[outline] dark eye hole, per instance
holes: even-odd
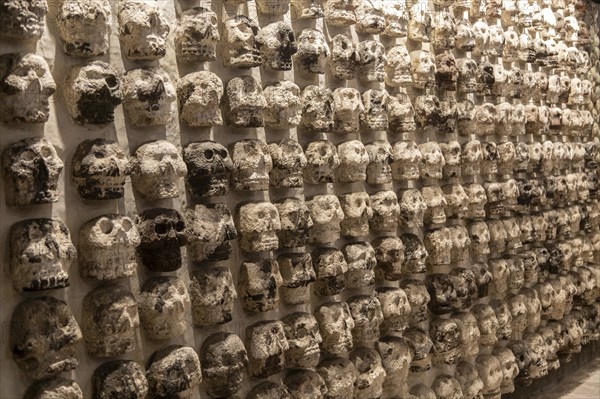
[[[155,224],[155,232],[158,234],[165,234],[167,230],[167,228],[165,224],[161,223],[157,224]]]
[[[208,160],[211,160],[213,158],[214,154],[212,150],[208,149],[203,151],[205,152],[203,153],[204,157]]]
[[[228,155],[226,150],[220,150],[219,152],[218,150],[218,155],[219,155],[221,159],[223,159],[227,158]]]
[[[118,82],[115,76],[109,76],[105,78],[105,80],[110,89],[111,88],[115,88],[118,84]]]
[[[175,229],[178,233],[179,232],[183,231],[185,227],[185,223],[182,221],[178,221],[175,225]]]
[[[106,155],[104,151],[99,150],[94,152],[94,156],[97,158],[104,158]]]

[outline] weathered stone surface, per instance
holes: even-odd
[[[297,39],[298,43],[298,51],[293,57],[295,66],[299,72],[306,74],[324,74],[327,61],[330,55],[330,50],[328,45],[322,32],[315,29],[307,28],[300,32]]]
[[[292,57],[298,50],[298,45],[295,39],[295,35],[290,24],[283,21],[278,21],[269,24],[261,28],[256,38],[260,45],[260,51],[263,62],[265,68],[274,70],[287,71],[292,69]]]
[[[76,346],[82,337],[81,331],[67,304],[63,301],[52,297],[43,296],[22,302],[16,306],[11,319],[9,345],[13,358],[21,370],[32,379],[39,379],[52,376],[75,369],[79,363],[76,357]]]
[[[302,176],[304,167],[307,165],[307,159],[299,143],[290,139],[285,139],[277,143],[270,143],[268,146],[272,161],[273,167],[269,173],[270,185],[279,188],[303,188],[303,180]]]
[[[241,249],[247,252],[259,252],[275,250],[279,247],[279,241],[276,233],[281,230],[281,224],[279,214],[276,207],[271,202],[259,202],[257,203],[247,203],[240,206],[236,218],[237,231],[240,235],[240,245]]]
[[[221,266],[212,266],[210,267],[204,267],[199,270],[192,273],[189,289],[189,293],[191,300],[193,324],[197,327],[203,327],[223,324],[232,320],[232,314],[237,295],[231,272],[227,267]]]
[[[233,163],[234,170],[233,170],[231,183],[234,189],[240,191],[261,191],[268,190],[269,186],[269,174],[273,167],[272,159],[267,144],[258,139],[245,139],[236,142],[232,145],[230,151]]]
[[[188,235],[187,253],[192,262],[199,263],[206,261],[213,262],[226,260],[230,258],[232,251],[231,241],[237,237],[237,233],[231,214],[225,204],[196,204],[194,211],[190,210],[186,212],[187,235]]]
[[[232,395],[239,391],[242,386],[242,382],[248,365],[248,359],[246,350],[242,341],[236,334],[223,332],[212,334],[205,339],[199,352],[202,365],[202,372],[203,380],[208,392],[211,397],[220,397]]]
[[[233,78],[226,84],[225,95],[223,101],[223,113],[225,117],[226,125],[231,126],[245,128],[264,126],[263,110],[266,108],[267,104],[261,85],[251,76],[247,75]]]
[[[141,288],[141,292],[138,298],[138,305],[141,324],[145,331],[147,337],[153,340],[162,340],[178,336],[183,334],[187,327],[187,308],[189,307],[190,301],[187,290],[183,281],[175,277],[169,276],[156,276],[148,279]]]
[[[246,328],[245,346],[248,352],[249,364],[248,371],[251,376],[261,378],[266,378],[283,370],[285,366],[285,353],[289,348],[289,344],[286,338],[283,324],[279,321],[264,320],[253,324]]]
[[[189,397],[202,381],[201,367],[198,356],[193,348],[185,346],[176,345],[172,345],[153,353],[149,360],[146,374],[148,381],[150,396],[163,399],[172,398],[177,399],[181,399]]]
[[[233,162],[227,149],[219,143],[207,140],[208,141],[192,142],[185,146],[183,152],[183,159],[187,167],[188,172],[186,182],[188,190],[194,198],[199,198],[225,195],[229,190],[229,184],[230,176],[233,170]]]
[[[23,399],[83,399],[83,393],[80,387],[75,381],[66,379],[61,377],[55,377],[38,381],[31,385],[24,394]]]
[[[190,126],[218,126],[223,124],[222,112],[220,107],[224,91],[223,83],[219,77],[210,71],[201,71],[188,74],[178,80],[176,89],[178,102],[180,119]]]
[[[176,99],[176,91],[168,74],[162,69],[151,67],[130,70],[126,72],[122,79],[123,101],[123,107],[129,121],[135,126],[167,125],[173,111],[171,105]]]
[[[242,308],[248,313],[265,312],[270,310],[277,309],[279,301],[279,288],[282,282],[278,264],[275,260],[264,259],[262,260],[243,262],[241,266],[238,281],[238,287]]]
[[[292,305],[302,304],[310,302],[310,291],[311,285],[316,279],[316,275],[313,267],[312,258],[309,253],[288,253],[278,257],[278,261],[282,280],[282,286],[280,290],[281,299],[285,304]]]
[[[195,62],[216,61],[216,47],[220,40],[217,16],[213,11],[203,7],[195,7],[181,13],[175,32],[175,49],[178,60],[189,62]]]
[[[260,43],[257,37],[259,30],[258,24],[253,20],[243,15],[237,15],[223,23],[223,33],[221,36],[221,42],[223,65],[229,68],[239,68],[244,69],[254,67],[261,65],[263,61],[260,52]]]
[[[166,41],[170,31],[170,27],[166,18],[160,6],[160,3],[156,1],[134,0],[129,0],[120,4],[118,12],[119,36],[122,52],[128,60],[139,61],[148,61],[157,60],[166,56]]]
[[[300,124],[302,111],[301,92],[298,86],[294,83],[287,80],[283,80],[267,86],[263,90],[267,105],[263,113],[265,124],[268,128],[285,129],[296,127]]]
[[[133,361],[125,360],[115,360],[103,364],[97,368],[92,375],[92,387],[94,399],[109,399],[117,397],[126,397],[132,399],[145,399],[148,393],[148,384],[143,367],[139,364]]]
[[[320,352],[319,345],[322,341],[317,322],[315,318],[312,314],[303,312],[296,312],[286,316],[281,320],[284,326],[285,335],[289,345],[289,349],[285,352],[286,368],[293,368],[313,369],[317,366],[320,356]]]
[[[66,54],[77,57],[84,57],[99,56],[105,54],[109,48],[109,39],[112,22],[112,14],[109,1],[105,0],[87,0],[83,1],[75,0],[62,0],[59,4],[58,13],[56,16],[56,22],[59,34],[62,41],[63,50]]]
[[[341,399],[353,397],[354,384],[358,375],[355,365],[347,359],[342,357],[328,357],[328,358],[319,363],[316,370],[323,379],[327,387],[327,391],[325,394],[324,398],[329,399]]]
[[[152,208],[141,213],[136,220],[136,224],[141,238],[141,242],[137,249],[137,253],[142,265],[153,271],[157,271],[164,272],[178,270],[181,266],[181,247],[187,243],[187,233],[185,220],[179,212],[173,209],[159,208]]]

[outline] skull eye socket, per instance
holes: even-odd
[[[109,234],[112,232],[113,228],[113,224],[110,220],[106,219],[103,219],[100,223],[100,227],[101,231],[105,234]]]
[[[207,149],[205,151],[204,149],[203,156],[208,160],[212,160],[214,154],[213,150]]]
[[[177,232],[181,232],[183,231],[185,227],[185,223],[182,221],[178,221],[175,225],[174,227]]]
[[[106,156],[106,155],[105,151],[101,150],[97,150],[94,152],[94,156],[97,158],[105,158]]]
[[[167,226],[163,223],[156,223],[154,229],[156,234],[161,234],[161,235],[166,233],[167,231]]]
[[[122,227],[124,231],[128,232],[132,227],[132,223],[128,220],[127,219],[122,221],[121,226]]]
[[[41,155],[45,158],[51,156],[52,152],[52,151],[49,147],[43,146],[40,151]]]
[[[117,88],[118,84],[118,81],[116,77],[114,76],[107,76],[105,79],[105,81],[110,89],[113,89]]]
[[[25,150],[25,151],[21,153],[21,159],[26,161],[30,161],[34,159],[35,158],[35,154],[33,151],[29,150]]]

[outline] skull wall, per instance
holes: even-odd
[[[3,322],[11,325],[8,359],[3,359],[1,394],[34,397],[63,389],[71,397],[181,397],[294,398],[497,397],[558,367],[591,340],[600,338],[599,126],[599,8],[580,2],[447,2],[299,0],[271,2],[101,1],[51,3],[19,0],[2,17],[0,102],[6,110],[1,127],[3,195],[1,202],[3,261],[11,269],[1,291]],[[35,307],[39,292],[65,301],[46,300]],[[55,376],[72,369],[73,382]],[[35,349],[23,349],[26,339],[36,343]],[[51,380],[33,383],[33,378],[52,376]]]

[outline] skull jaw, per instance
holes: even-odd
[[[136,260],[134,247],[129,247],[116,246],[107,248],[93,248],[83,248],[80,261],[80,273],[82,277],[100,280],[109,280],[130,277],[136,274],[138,265]]]
[[[13,267],[11,271],[11,275],[15,289],[20,292],[31,292],[55,289],[67,287],[70,285],[68,273],[64,270],[64,266],[58,261],[51,265],[46,265],[42,267],[38,264],[32,264],[18,265],[18,267]]]
[[[279,240],[279,248],[288,248],[303,247],[308,243],[309,239],[309,227],[299,227],[293,230],[281,230],[277,233]]]
[[[164,242],[159,242],[154,245],[149,245],[141,244],[138,248],[137,253],[141,263],[151,271],[160,272],[171,272],[179,269],[182,265],[180,245],[179,241],[175,239]]]
[[[192,305],[192,309],[193,323],[195,327],[204,327],[221,325],[229,322],[233,319],[232,315],[233,311],[233,301],[230,303],[226,303],[222,305],[214,306],[215,305],[203,306],[195,304]]]
[[[279,245],[279,241],[275,231],[267,231],[265,232],[258,232],[242,233],[240,236],[240,245],[243,251],[250,252],[258,252],[269,251],[278,249]]]
[[[282,371],[285,365],[284,352],[269,356],[263,359],[258,359],[250,358],[249,361],[248,373],[253,377],[260,378],[267,378],[272,375]]]
[[[200,198],[226,195],[229,190],[229,177],[227,173],[214,173],[207,176],[201,176],[189,177],[187,182],[188,189],[193,197],[198,199]]]
[[[232,251],[232,247],[230,241],[226,241],[220,242],[193,242],[188,245],[188,253],[193,262],[199,262],[206,261],[213,262],[224,261],[230,259]]]

